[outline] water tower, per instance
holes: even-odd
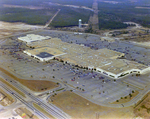
[[[83,20],[79,19],[79,28],[83,27],[82,26],[82,21]]]

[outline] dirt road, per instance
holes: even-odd
[[[62,9],[58,9],[58,10],[52,18],[45,24],[44,28],[48,27],[50,24],[60,11]]]

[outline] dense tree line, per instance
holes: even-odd
[[[79,19],[82,19],[82,23],[88,23],[89,18],[91,14],[91,11],[82,9],[68,8],[63,7],[65,8],[61,9],[60,13],[56,16],[51,24],[51,26],[58,27],[64,27],[73,26],[77,26],[78,24]]]
[[[99,20],[99,29],[118,29],[127,28],[129,25],[122,23],[123,22],[109,21]]]
[[[137,10],[136,5],[127,3],[114,4],[113,6],[113,4],[103,3],[100,2],[98,6],[99,6],[99,11],[100,9],[99,16],[100,21],[99,19],[99,21],[105,24],[106,25],[104,25],[100,23],[100,27],[102,28],[103,27],[107,28],[109,26],[112,28],[113,27],[112,24],[117,25],[116,27],[119,28],[119,27],[123,28],[127,27],[119,22],[123,22],[130,21],[138,23],[146,27],[150,27],[150,10],[144,9],[138,9]],[[117,24],[118,21],[118,26]]]
[[[21,8],[1,8],[0,13],[0,19],[1,21],[14,22],[22,22],[33,25],[43,25],[54,15],[57,10],[52,10],[54,9],[50,10],[43,9],[41,10],[33,10]]]

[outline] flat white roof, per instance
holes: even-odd
[[[50,39],[52,37],[48,36],[43,36],[32,34],[27,34],[26,36],[22,37],[18,37],[19,40],[29,43],[31,42],[43,40]]]

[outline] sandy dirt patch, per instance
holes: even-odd
[[[68,91],[55,95],[54,97],[51,97],[52,103],[61,109],[68,114],[74,119],[101,119],[99,118],[108,119],[123,119],[121,118],[132,119],[134,117],[133,108],[134,107],[122,108],[110,108],[97,105],[83,98],[72,92]]]
[[[20,33],[29,31],[39,29],[44,27],[42,26],[34,25],[30,25],[23,23],[18,22],[12,23],[0,21],[0,38],[2,38],[6,36],[12,35],[16,33]]]
[[[137,117],[141,117],[145,119],[149,119],[150,117],[150,93],[148,93],[140,104],[135,108],[134,112]]]

